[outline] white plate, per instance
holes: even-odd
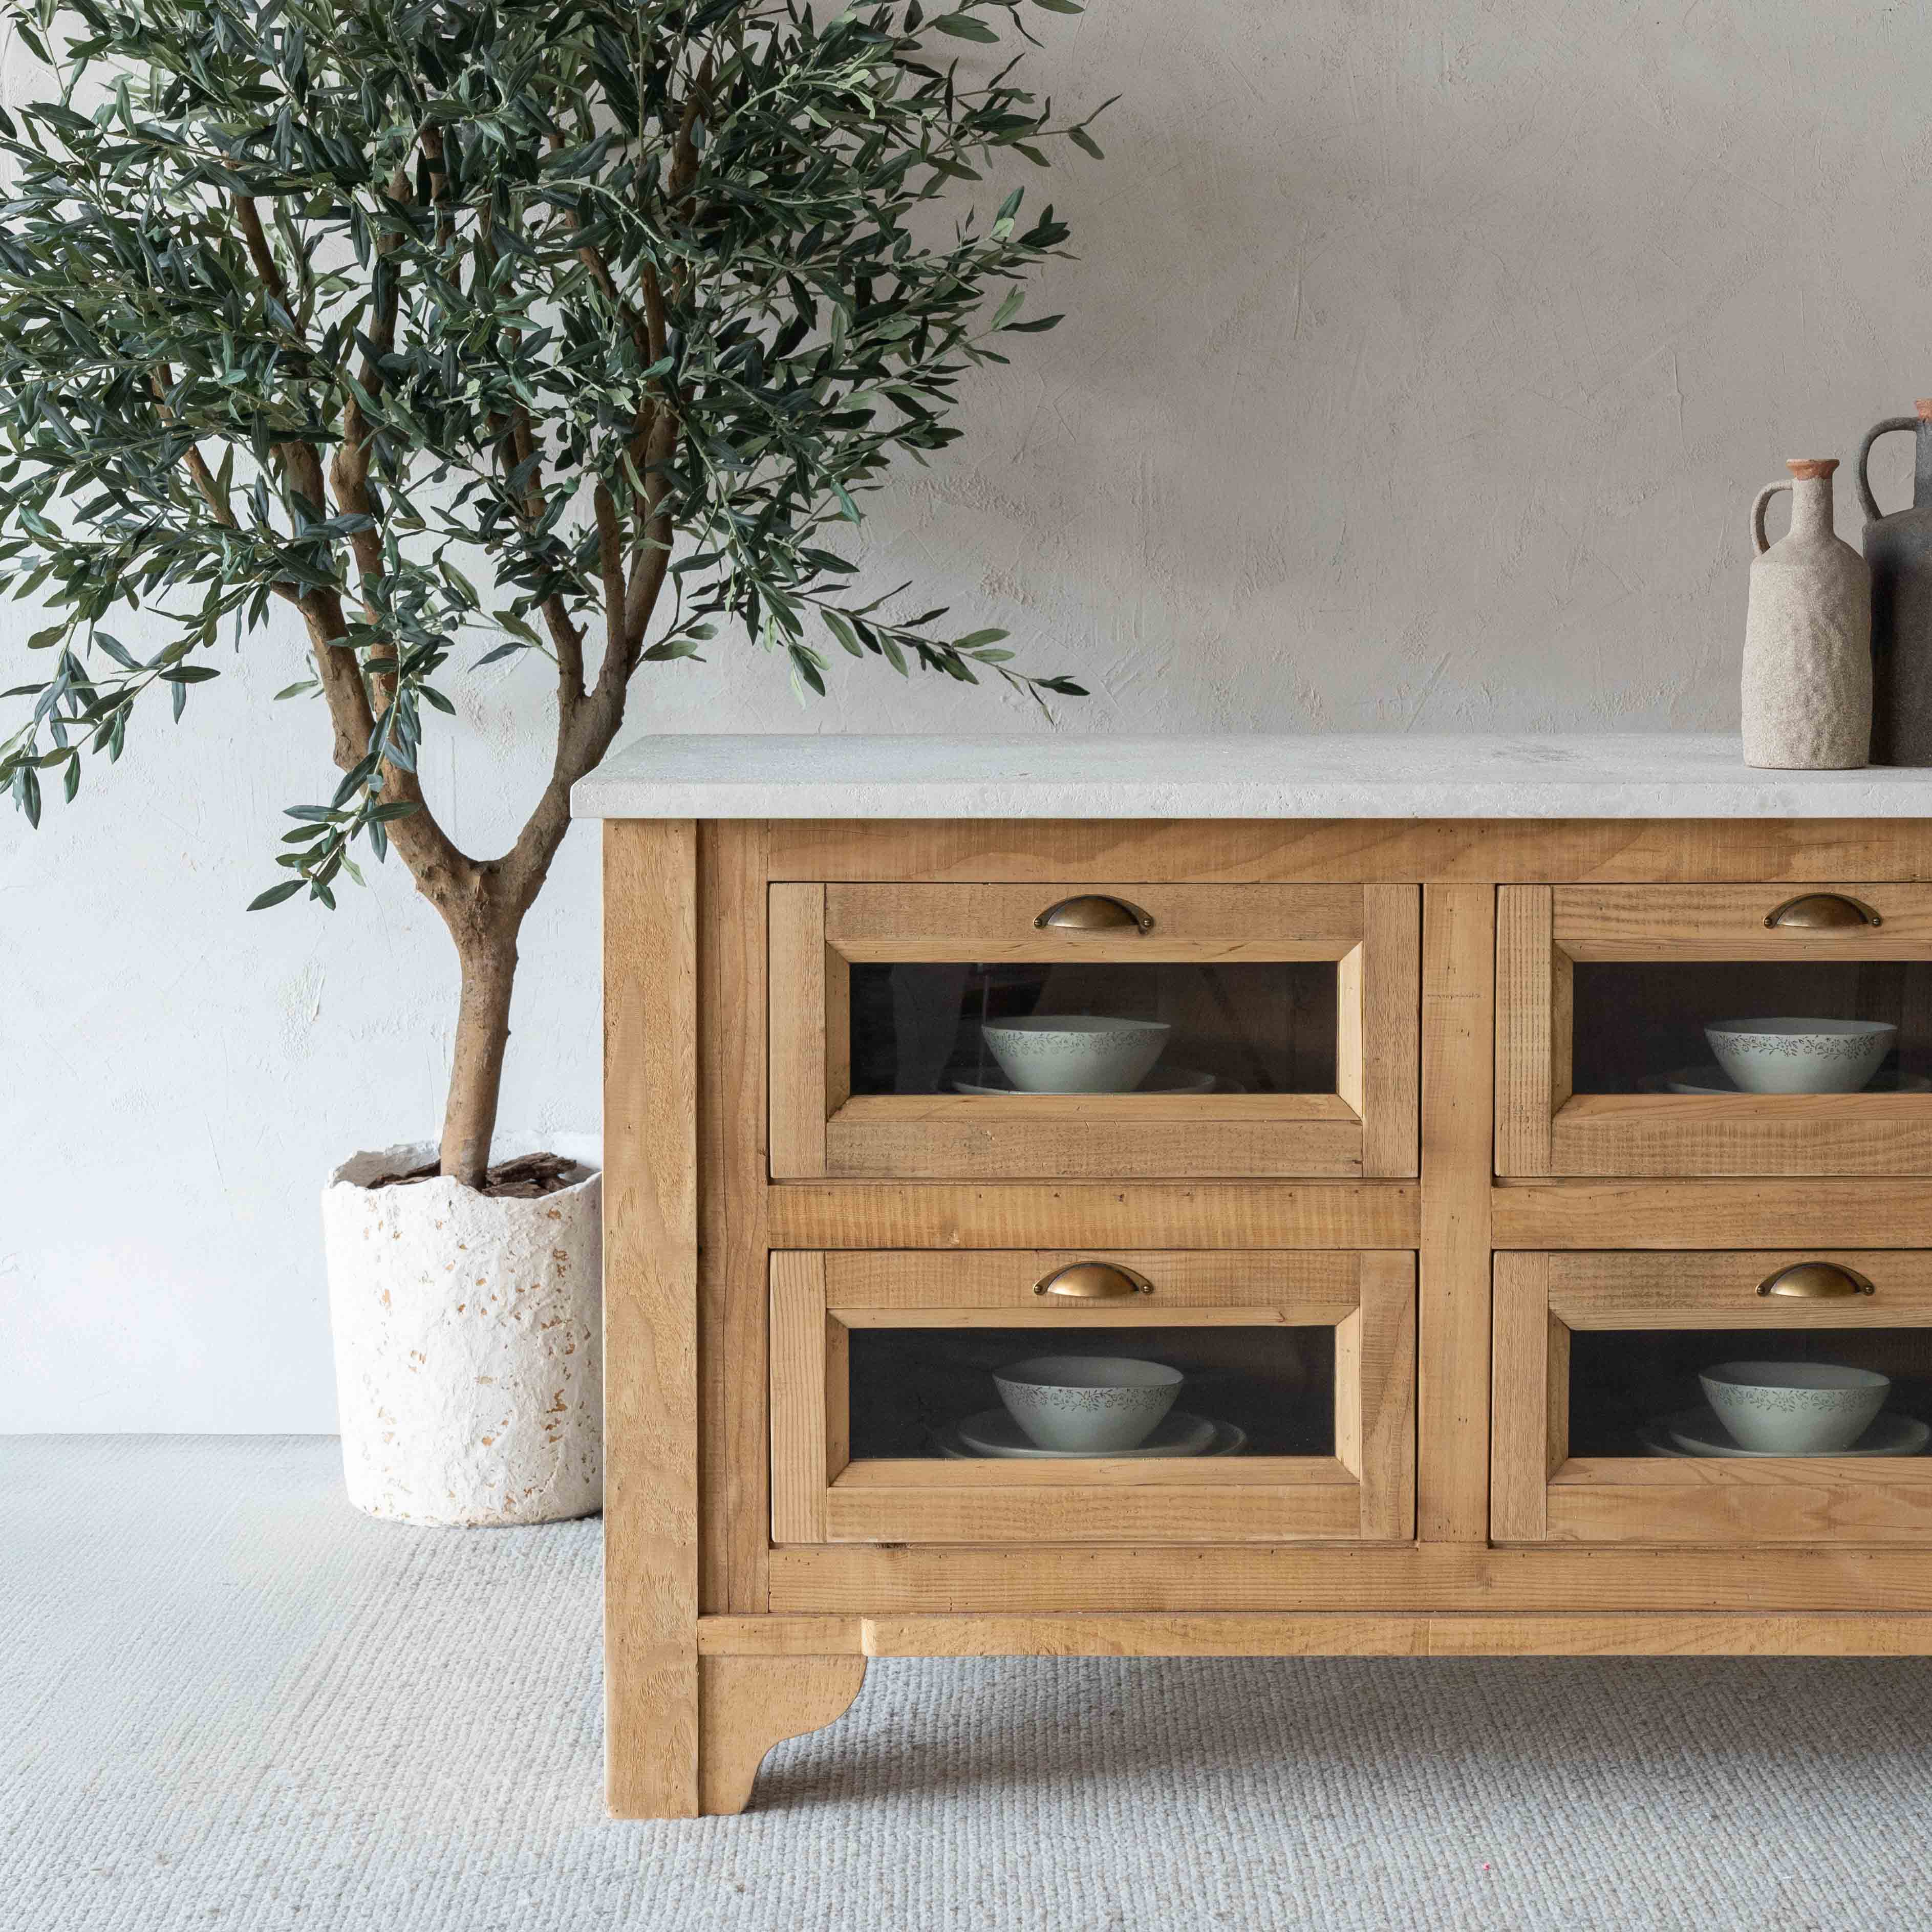
[[[1178,1070],[1157,1070],[1144,1077],[1137,1088],[1120,1090],[1140,1094],[1198,1094],[1215,1090],[1217,1079],[1212,1073]],[[994,1075],[993,1082],[981,1084],[956,1078],[952,1083],[955,1091],[969,1095],[1010,1096],[1020,1092],[1001,1076]],[[1090,1094],[1084,1090],[1078,1094],[1025,1094],[1022,1097],[1090,1097]],[[1222,1087],[1223,1092],[1237,1090],[1231,1087]]]
[[[1648,1426],[1640,1433],[1647,1452],[1653,1455],[1712,1459],[1816,1460],[1816,1456],[1794,1457],[1746,1448],[1736,1443],[1708,1408],[1686,1410]],[[1932,1436],[1932,1426],[1921,1420],[1895,1413],[1882,1414],[1853,1446],[1846,1450],[1817,1454],[1849,1458],[1916,1456],[1923,1452]]]
[[[1246,1445],[1246,1433],[1232,1424],[1212,1421],[1182,1412],[1172,1412],[1148,1438],[1134,1449],[1108,1452],[1099,1456],[1040,1448],[1026,1436],[1005,1409],[988,1410],[935,1432],[935,1441],[943,1456],[954,1460],[1152,1460],[1232,1454]]]
[[[1666,1076],[1650,1076],[1640,1083],[1644,1091],[1700,1095],[1736,1094],[1742,1091],[1714,1064],[1680,1069]],[[1932,1092],[1932,1079],[1918,1074],[1886,1069],[1876,1074],[1858,1093],[1918,1093]]]
[[[947,1433],[957,1436],[959,1447],[974,1456],[1021,1459],[1060,1460],[1083,1457],[1092,1453],[1135,1459],[1197,1455],[1206,1451],[1215,1439],[1215,1424],[1186,1412],[1172,1411],[1139,1444],[1131,1449],[1103,1452],[1084,1452],[1044,1448],[1033,1442],[1007,1410],[1001,1407],[978,1413],[958,1424]]]

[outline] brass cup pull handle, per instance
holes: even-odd
[[[1859,1273],[1838,1264],[1821,1262],[1809,1262],[1790,1265],[1766,1277],[1756,1288],[1758,1296],[1812,1299],[1840,1298],[1876,1293],[1874,1283]]]
[[[1876,910],[1846,896],[1834,893],[1814,893],[1798,896],[1778,905],[1764,917],[1766,928],[1808,930],[1844,928],[1863,926],[1875,928],[1882,924],[1881,915]]]
[[[1155,1292],[1153,1285],[1143,1276],[1118,1264],[1095,1262],[1082,1262],[1064,1267],[1046,1276],[1034,1286],[1035,1295],[1082,1301],[1114,1300]]]
[[[1143,934],[1150,932],[1156,923],[1153,914],[1121,898],[1106,895],[1082,895],[1060,901],[1036,915],[1033,922],[1036,928],[1069,931],[1110,931],[1132,928]]]

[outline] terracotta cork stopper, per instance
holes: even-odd
[[[1932,420],[1932,398],[1916,399],[1915,407],[1917,416],[1921,421]]]
[[[1839,464],[1839,459],[1787,459],[1786,467],[1793,478],[1798,480],[1813,480],[1830,478]]]

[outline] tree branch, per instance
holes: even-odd
[[[674,454],[679,424],[674,412],[667,403],[660,406],[640,469],[646,489],[645,513],[640,520],[642,536],[635,554],[626,597],[623,649],[620,661],[608,651],[597,681],[599,693],[622,689],[636,667],[669,564],[671,532],[670,514],[664,507],[670,486],[663,472]]]
[[[709,107],[715,70],[712,56],[706,55],[687,96],[674,142],[672,164],[668,184],[669,198],[674,204],[685,203],[678,213],[687,217],[690,212],[690,196],[699,167],[699,155],[695,141],[695,128]]]
[[[578,254],[605,296],[624,321],[647,365],[656,360],[662,350],[652,351],[652,342],[662,340],[663,312],[655,275],[648,262],[642,265],[641,273],[647,307],[656,300],[658,321],[655,330],[645,316],[641,318],[619,287],[601,250],[593,244],[581,239],[585,227],[578,209],[573,207],[565,210],[566,224],[580,238]],[[560,152],[566,143],[560,131],[549,136],[552,152]]]
[[[240,222],[247,249],[258,278],[266,292],[279,303],[293,321],[294,314],[287,290],[253,199],[237,194],[230,198]]]
[[[380,606],[379,586],[382,572],[382,548],[374,501],[368,486],[369,432],[358,405],[352,395],[344,406],[342,437],[332,460],[329,473],[338,510],[372,519],[370,526],[351,532],[350,545],[356,561],[364,616],[371,625],[378,623]],[[384,705],[394,696],[394,682],[377,673],[369,674]]]
[[[608,485],[600,478],[594,488],[593,500],[598,537],[598,554],[605,615],[605,658],[607,663],[614,653],[622,655],[626,649],[626,588],[623,568],[623,536],[615,504]]]
[[[676,424],[668,409],[661,409],[652,428],[643,540],[628,585],[614,584],[608,563],[620,537],[614,503],[604,484],[597,485],[601,560],[604,561],[608,638],[596,685],[570,713],[560,715],[556,752],[550,778],[511,850],[498,864],[502,888],[512,904],[526,910],[540,890],[569,824],[569,793],[574,783],[598,764],[614,741],[626,713],[628,686],[668,569],[671,531],[664,504],[670,486],[656,465],[668,460]],[[610,622],[614,610],[622,614],[616,623]]]
[[[439,245],[446,246],[455,233],[455,220],[446,195],[448,178],[442,136],[440,128],[433,122],[424,122],[420,130],[418,140],[428,164],[429,201],[436,211]]]
[[[482,869],[454,845],[428,808],[416,774],[386,758],[382,766],[383,802],[407,802],[418,807],[415,812],[388,822],[384,829],[425,896],[436,906],[461,944],[466,936],[458,922],[474,910],[471,904]],[[334,760],[340,770],[350,770],[368,756],[377,722],[360,656],[346,641],[346,625],[339,593],[312,589],[297,600],[308,629],[316,668],[334,728]],[[310,444],[293,441],[274,446],[293,488],[320,508],[326,504],[320,458]],[[384,706],[393,700],[394,680],[385,680]]]
[[[374,625],[380,605],[377,590],[382,573],[382,520],[376,500],[368,486],[373,431],[354,393],[348,392],[343,403],[342,436],[331,462],[330,473],[338,508],[370,518],[371,527],[351,534],[364,615]],[[385,237],[377,247],[378,286],[373,324],[358,372],[357,383],[373,402],[382,394],[386,380],[380,363],[393,349],[399,312],[400,286],[394,275],[381,276],[379,265],[400,247],[394,236]],[[410,200],[406,155],[393,171],[384,191],[388,199],[400,206]],[[379,700],[386,706],[394,698],[394,679],[370,672]]]
[[[241,528],[227,499],[196,443],[190,442],[182,460],[197,491],[218,524],[238,534]],[[174,386],[172,366],[163,362],[149,380],[155,394],[158,412],[164,422],[172,423],[178,420],[165,401],[166,394]],[[284,579],[271,584],[274,593],[292,604],[300,602],[296,586]]]
[[[572,617],[560,593],[544,598],[541,609],[556,655],[559,675],[558,697],[560,722],[572,714],[584,696],[584,642],[582,631]],[[524,509],[530,528],[539,528],[549,507],[542,483],[541,461],[527,410],[519,405],[513,412],[509,434],[516,467],[530,464]]]

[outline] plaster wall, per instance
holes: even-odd
[[[968,623],[1007,626],[1029,666],[1078,673],[1095,695],[1061,707],[1059,728],[1092,732],[1733,728],[1750,496],[1790,454],[1852,455],[1866,425],[1932,388],[1926,327],[1932,130],[1922,98],[1932,29],[1924,6],[1718,0],[1661,8],[1591,0],[1190,0],[1184,8],[1092,0],[1079,20],[1029,12],[1048,44],[1035,72],[1067,100],[1123,95],[1101,128],[1108,158],[1025,179],[1072,216],[1079,260],[1054,266],[1032,306],[1069,319],[969,389],[965,443],[872,509],[866,567],[879,588],[909,577]],[[37,836],[0,816],[0,1430],[327,1430],[334,1418],[316,1196],[346,1153],[432,1133],[449,1044],[454,964],[438,925],[392,866],[337,914],[242,910],[268,876],[279,810],[329,783],[318,713],[268,699],[299,673],[293,629],[196,693],[181,727],[159,715]],[[801,712],[768,659],[722,643],[712,663],[651,670],[636,688],[635,729],[1001,732],[1054,729],[1022,700],[839,663],[830,699]],[[502,1120],[554,1132],[596,1122],[596,846],[580,828],[527,930]],[[541,773],[540,680],[495,668],[461,685],[463,716],[430,756],[430,779],[465,842],[505,843]],[[16,46],[0,59],[0,94],[29,96],[32,64]],[[1905,440],[1880,465],[1881,496],[1900,502]],[[0,658],[34,625],[0,605]]]

